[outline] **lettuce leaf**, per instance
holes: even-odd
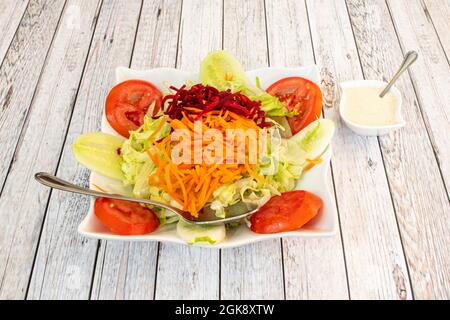
[[[177,224],[177,232],[178,236],[189,244],[202,243],[215,244],[221,242],[225,239],[226,235],[226,229],[224,224],[218,225],[196,225],[188,223],[184,221],[180,220]]]
[[[212,86],[222,91],[230,89],[233,92],[240,92],[249,97],[252,101],[261,101],[261,109],[265,112],[267,117],[276,116],[292,116],[296,113],[289,112],[285,106],[275,97],[265,92],[259,85],[259,79],[256,80],[256,86],[251,84],[238,60],[232,55],[225,51],[213,51],[207,55],[201,64],[200,71],[200,79],[203,84]]]
[[[164,123],[159,131],[154,136],[153,134],[160,125],[161,121],[165,121],[164,117],[162,117],[155,119],[145,116],[143,125],[138,130],[130,132],[130,138],[124,142],[121,149],[121,154],[123,162],[121,167],[124,177],[123,181],[125,185],[138,185],[135,189],[138,194],[142,193],[143,179],[148,178],[152,171],[151,161],[145,150],[149,148],[152,152],[154,147],[152,145],[154,141],[165,137],[170,134],[170,126],[168,123]],[[146,167],[142,167],[149,162]]]

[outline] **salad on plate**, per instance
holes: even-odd
[[[277,81],[264,90],[257,79],[249,79],[238,61],[226,51],[213,51],[201,62],[199,83],[188,81],[178,88],[169,83],[163,89],[141,79],[126,80],[113,87],[106,98],[105,109],[106,119],[116,134],[97,132],[80,135],[73,145],[74,155],[80,163],[96,173],[121,182],[131,196],[161,202],[186,211],[195,219],[201,216],[206,205],[219,219],[231,214],[244,213],[255,207],[260,209],[244,221],[237,223],[202,226],[188,223],[179,219],[175,213],[158,207],[107,198],[108,191],[96,186],[106,197],[95,199],[94,212],[98,220],[113,233],[121,235],[143,235],[151,233],[163,226],[174,226],[179,237],[188,243],[216,244],[225,240],[227,232],[238,224],[245,224],[253,233],[270,234],[299,230],[319,213],[323,205],[321,197],[304,190],[294,190],[297,182],[303,174],[319,163],[333,136],[335,127],[331,120],[321,119],[322,95],[320,88],[313,82],[300,77],[288,77]]]

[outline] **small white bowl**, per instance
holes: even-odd
[[[397,130],[403,127],[406,123],[403,119],[401,114],[402,100],[402,96],[400,92],[397,88],[393,87],[389,91],[396,96],[398,103],[396,114],[396,124],[392,125],[378,126],[368,126],[355,123],[345,118],[344,106],[345,96],[345,89],[361,87],[384,88],[387,84],[386,82],[374,80],[356,80],[354,81],[349,81],[341,83],[340,86],[342,90],[342,95],[340,101],[339,109],[340,117],[344,122],[351,130],[357,134],[367,136],[378,136],[387,134],[392,131]]]

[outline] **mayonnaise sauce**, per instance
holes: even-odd
[[[356,124],[368,126],[381,126],[398,124],[397,117],[398,99],[393,93],[389,92],[382,98],[378,96],[384,88],[363,87],[345,88],[344,91],[344,105],[343,116],[349,121]]]

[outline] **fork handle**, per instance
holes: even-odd
[[[174,208],[168,205],[150,200],[144,199],[138,199],[117,194],[113,194],[101,192],[87,188],[76,185],[55,176],[51,174],[43,172],[35,173],[35,179],[42,184],[46,186],[64,191],[81,194],[87,195],[95,197],[105,197],[114,199],[148,204],[153,205],[167,209],[178,214],[179,214]]]

